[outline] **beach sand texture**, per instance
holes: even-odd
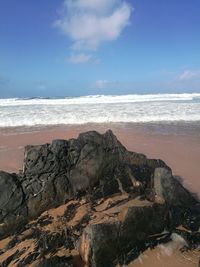
[[[106,131],[109,127],[114,133],[125,147],[126,146],[129,150],[143,153],[150,158],[159,158],[163,160],[172,168],[174,175],[180,176],[183,181],[184,185],[194,192],[200,195],[200,142],[200,127],[197,125],[188,125],[184,124],[180,125],[154,125],[150,124],[142,125],[127,124],[91,125],[74,126],[46,127],[40,128],[5,128],[0,130],[0,169],[12,172],[16,172],[22,168],[23,162],[24,146],[41,144],[50,142],[54,139],[63,139],[76,138],[80,132],[91,130],[96,130],[102,133]],[[136,260],[128,266],[131,267],[144,267],[148,266],[155,267],[197,267],[200,254],[199,247],[196,251],[181,253],[178,249],[183,245],[175,240],[168,244],[158,247],[153,250],[148,250]]]

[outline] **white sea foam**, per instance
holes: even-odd
[[[48,99],[37,98],[33,99],[19,99],[15,98],[7,99],[0,99],[0,127],[24,126],[47,125],[72,124],[98,123],[117,122],[153,122],[168,121],[172,122],[181,121],[200,121],[200,93],[186,94],[166,94],[132,95],[111,96],[99,95],[78,97],[74,98]]]

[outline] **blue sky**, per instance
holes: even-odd
[[[200,0],[83,0],[44,0],[40,1],[34,0],[0,0],[0,97],[53,96],[73,96],[93,94],[117,94],[171,92],[200,92]]]

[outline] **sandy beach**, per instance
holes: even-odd
[[[200,157],[200,124],[180,124],[102,124],[97,125],[91,124],[77,126],[63,126],[35,128],[2,128],[0,131],[0,169],[12,172],[18,172],[19,169],[22,169],[23,163],[24,146],[41,144],[50,142],[54,139],[65,139],[76,138],[82,132],[91,130],[95,130],[104,133],[107,129],[111,129],[121,142],[125,146],[130,150],[143,153],[150,158],[162,159],[172,168],[174,175],[181,177],[185,186],[200,196],[200,181],[199,177],[200,171],[199,161]],[[172,267],[186,267],[190,266],[193,267],[197,266],[199,258],[199,249],[192,252],[181,253],[179,249],[182,245],[173,240],[171,243],[154,249],[145,251],[139,258],[129,265],[131,267],[148,266],[161,267],[159,266]]]
[[[200,267],[200,52],[200,0],[149,1],[113,0],[8,1],[0,1],[0,60],[0,267],[20,267],[24,266],[41,267],[49,266],[88,267]]]
[[[200,168],[199,162],[200,156],[200,124],[184,123],[178,124],[96,124],[98,125],[90,124],[75,126],[63,126],[35,128],[0,128],[0,169],[5,171],[16,172],[20,169],[22,169],[23,161],[24,147],[27,145],[36,145],[50,142],[54,139],[64,139],[75,138],[82,132],[91,130],[95,130],[103,133],[108,129],[112,129],[114,133],[126,148],[132,151],[143,153],[150,158],[161,159],[163,160],[172,168],[174,175],[180,176],[183,180],[185,186],[194,192],[200,194],[200,178],[199,180]]]

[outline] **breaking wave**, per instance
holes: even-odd
[[[79,124],[94,123],[143,122],[161,122],[196,121],[200,121],[200,93],[186,93],[182,94],[162,94],[134,95],[97,95],[77,97],[55,98],[28,98],[22,99],[18,98],[0,99],[0,127],[32,126],[41,125]]]

